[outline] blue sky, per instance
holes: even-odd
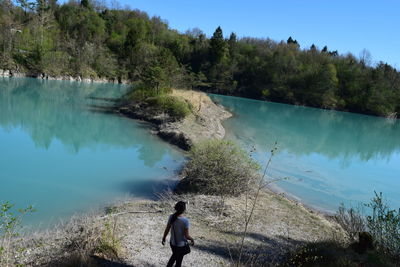
[[[320,49],[326,44],[330,50],[338,50],[341,54],[351,52],[358,56],[365,47],[372,55],[373,63],[382,60],[400,69],[400,1],[396,0],[337,0],[333,1],[319,0],[277,0],[273,1],[265,0],[199,0],[195,1],[189,0],[120,0],[121,6],[127,5],[147,12],[152,16],[159,16],[169,22],[170,27],[183,32],[190,28],[198,27],[204,31],[208,36],[212,34],[216,27],[220,25],[226,35],[233,31],[239,36],[268,37],[274,40],[285,40],[290,36],[298,40],[302,47],[308,47],[314,42]]]

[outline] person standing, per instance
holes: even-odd
[[[194,243],[194,239],[190,236],[189,231],[189,221],[186,217],[182,216],[186,209],[186,202],[180,201],[175,204],[175,213],[169,216],[168,222],[166,227],[164,233],[162,240],[162,245],[165,245],[165,241],[167,236],[170,231],[170,244],[172,251],[172,255],[168,262],[167,267],[172,267],[175,262],[175,267],[181,267],[182,262],[184,255],[190,253],[190,249],[188,241],[189,239],[193,247]]]

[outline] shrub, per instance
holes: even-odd
[[[366,205],[371,210],[369,215],[366,217],[366,221],[367,227],[370,233],[373,237],[378,248],[391,255],[398,257],[400,257],[400,210],[394,210],[390,209],[383,199],[382,193],[376,193],[375,191],[375,196],[370,203]]]
[[[363,205],[367,208],[366,215],[359,209],[355,209],[353,208],[347,209],[342,205],[336,215],[337,220],[348,234],[353,239],[358,233],[366,231],[370,234],[374,242],[374,245],[381,251],[391,256],[399,258],[400,256],[400,209],[396,210],[390,209],[383,199],[382,193],[375,193],[375,196],[370,203]]]
[[[232,142],[221,140],[208,140],[196,145],[191,149],[189,162],[185,166],[183,173],[185,177],[179,187],[189,191],[194,192],[213,195],[217,195],[222,197],[229,196],[235,196],[239,195],[247,190],[251,183],[255,181],[258,174],[259,166],[247,153]]]
[[[24,215],[35,211],[31,205],[25,209],[19,209],[16,215],[12,210],[14,206],[8,202],[4,203],[0,203],[0,266],[9,266],[13,260],[17,260],[17,250],[22,252],[25,248],[18,245],[19,241],[15,239],[20,235],[19,231],[21,226],[22,219]]]
[[[124,100],[138,102],[142,102],[151,97],[155,97],[168,94],[172,92],[172,88],[160,88],[158,89],[150,87],[144,83],[138,83],[133,85],[131,90],[127,92],[123,98]]]
[[[294,251],[290,253],[281,266],[327,266],[346,266],[350,267],[361,266],[396,266],[393,261],[375,250],[370,250],[364,255],[357,253],[350,247],[335,240],[330,241],[314,242],[300,246]]]
[[[354,240],[357,236],[359,232],[364,232],[365,230],[365,221],[363,216],[362,215],[361,208],[353,208],[353,207],[346,209],[343,203],[339,206],[339,208],[335,216],[336,221],[340,224],[350,238],[350,239]]]
[[[189,104],[184,100],[178,97],[167,95],[159,95],[161,96],[150,97],[146,99],[146,103],[153,107],[160,112],[162,112],[166,113],[175,119],[181,119],[185,117],[191,113],[191,109]]]
[[[155,112],[161,113],[165,113],[177,120],[181,119],[185,117],[191,113],[191,107],[189,103],[183,99],[179,97],[168,95],[173,91],[169,88],[163,88],[157,89],[149,87],[143,83],[139,83],[130,91],[123,97],[123,100],[130,102],[143,103],[153,108]]]

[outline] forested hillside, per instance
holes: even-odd
[[[400,73],[388,64],[382,63],[372,66],[367,53],[359,59],[350,54],[342,55],[325,47],[320,49],[313,45],[308,49],[301,49],[297,41],[291,38],[284,42],[277,42],[269,39],[239,38],[233,33],[224,37],[221,27],[217,29],[209,39],[200,29],[194,29],[182,34],[168,27],[167,23],[158,17],[149,17],[146,13],[136,10],[116,10],[94,3],[89,0],[75,1],[60,5],[56,0],[38,0],[33,2],[24,0],[0,0],[0,69],[19,71],[36,75],[44,73],[53,76],[68,75],[84,77],[102,77],[124,79],[145,83],[148,88],[171,87],[190,87],[212,92],[286,103],[393,117],[400,112]]]

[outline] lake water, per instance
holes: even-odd
[[[97,107],[109,105],[108,101],[93,98],[114,98],[120,96],[127,90],[128,86],[108,84],[90,84],[62,81],[48,81],[26,78],[0,78],[0,202],[9,201],[19,208],[33,204],[38,211],[24,218],[27,224],[46,227],[52,225],[61,218],[66,218],[77,212],[83,212],[109,203],[115,199],[127,195],[152,197],[154,191],[164,185],[166,180],[174,177],[176,169],[182,164],[183,155],[173,147],[150,134],[146,124],[111,114],[101,113]]]
[[[27,225],[47,227],[78,212],[84,212],[104,205],[126,195],[142,197],[153,197],[153,193],[163,187],[174,176],[184,160],[182,153],[150,133],[147,124],[103,112],[101,108],[111,104],[104,99],[120,97],[127,90],[128,86],[108,84],[90,84],[62,81],[47,81],[25,78],[0,78],[0,202],[9,201],[19,208],[33,204],[38,211],[24,219]],[[279,148],[269,173],[273,178],[289,177],[289,180],[277,183],[280,188],[312,207],[328,211],[335,211],[340,202],[350,203],[367,202],[373,195],[374,190],[383,192],[392,206],[400,208],[400,126],[398,121],[354,114],[264,102],[240,98],[211,95],[214,99],[233,111],[235,116],[224,123],[227,130],[227,138],[235,140],[248,149],[256,147],[255,157],[262,163],[266,161],[273,143],[277,140]]]
[[[326,211],[335,211],[340,203],[356,205],[360,202],[368,202],[374,195],[374,191],[383,192],[384,196],[393,208],[400,208],[400,122],[395,120],[343,112],[332,111],[267,102],[234,97],[212,95],[213,99],[226,107],[236,115],[224,123],[227,133],[226,138],[234,140],[245,146],[249,150],[253,145],[256,149],[254,156],[264,166],[274,142],[278,142],[278,153],[274,156],[269,175],[274,178],[288,178],[290,179],[276,183],[278,187],[309,206]]]

